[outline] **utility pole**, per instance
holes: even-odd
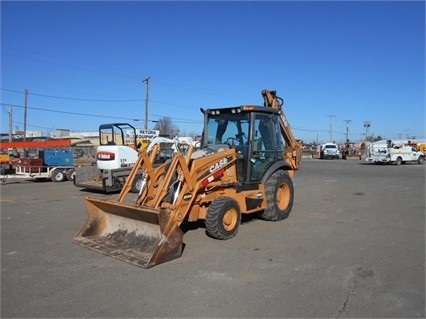
[[[144,129],[148,129],[148,102],[149,88],[149,84],[150,76],[149,76],[143,80],[142,83],[146,83],[146,89],[145,106],[145,122]]]
[[[333,125],[333,117],[334,117],[336,116],[332,114],[328,116],[330,119],[330,142],[333,142],[333,135],[332,131]]]
[[[369,129],[371,125],[371,121],[364,121],[365,135],[364,141],[365,140],[367,140],[368,134]]]
[[[346,121],[346,141],[344,142],[349,143],[349,128],[348,124],[352,121],[350,120],[344,120],[345,123]]]
[[[29,90],[25,89],[24,98],[24,143],[26,140],[26,135],[27,119],[27,103],[28,91]]]
[[[9,142],[12,142],[12,107],[13,106],[9,105],[9,113],[8,111],[9,115]]]

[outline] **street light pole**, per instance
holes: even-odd
[[[150,76],[149,76],[143,80],[142,83],[146,83],[146,89],[145,106],[145,122],[144,129],[148,129],[148,104],[149,86],[149,82]]]

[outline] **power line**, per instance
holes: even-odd
[[[40,129],[49,130],[53,130],[53,128],[52,127],[48,127],[32,124],[27,124],[27,126],[36,128]],[[21,125],[25,123],[19,121],[13,120],[12,123],[15,124],[19,124]]]
[[[291,127],[293,130],[309,132],[318,133],[316,132],[321,133],[329,132],[328,130],[320,129],[307,129],[295,127],[291,126]]]
[[[74,115],[79,116],[84,116],[102,118],[117,119],[129,121],[138,121],[136,122],[142,121],[141,119],[124,117],[117,117],[97,114],[93,114],[77,112],[66,111],[56,110],[38,107],[27,107],[27,109],[32,110],[47,112],[66,114]],[[195,120],[179,118],[173,118],[169,117],[174,122],[182,124],[189,124],[202,123],[204,120]],[[292,129],[297,131],[312,132],[317,133],[317,132],[321,133],[328,132],[327,130],[323,129],[307,129],[296,127],[292,127]],[[20,105],[13,104],[7,103],[1,103],[4,107],[9,105],[15,107],[24,109],[24,106]],[[158,118],[164,117],[168,117],[160,114],[150,114]],[[150,122],[154,122],[151,119]],[[30,126],[35,126],[34,124]]]
[[[199,120],[193,120],[178,118],[171,118],[168,116],[166,116],[158,114],[152,114],[151,112],[151,115],[158,117],[169,117],[171,119],[176,120],[185,121],[185,123],[192,123],[203,122],[204,120],[203,118]]]
[[[96,102],[121,102],[119,103],[128,102],[137,102],[144,101],[144,99],[94,99],[82,98],[66,97],[58,96],[48,95],[33,93],[28,93],[28,95],[43,97],[59,99],[66,100],[85,101]],[[26,92],[22,91],[14,90],[9,89],[1,88],[1,90],[9,92],[18,93],[22,94]]]
[[[86,98],[68,97],[49,95],[28,92],[28,95],[34,96],[51,98],[65,100],[69,100],[89,102],[106,102],[119,103],[138,102],[145,101],[145,103],[147,99],[92,99]],[[160,104],[181,108],[193,110],[194,108],[192,107],[184,106],[170,103],[157,100],[150,99],[151,102],[154,102]],[[1,88],[1,90],[14,93],[24,94],[25,92],[23,91]]]
[[[97,114],[93,114],[77,112],[66,111],[49,109],[45,108],[37,107],[27,107],[27,109],[48,112],[66,114],[81,116],[84,116],[101,118],[118,119],[130,121],[139,121],[139,119],[124,117],[110,116]],[[201,122],[203,121],[185,119],[173,118],[170,117],[170,119],[177,123],[196,123]],[[11,106],[19,108],[25,108],[25,106],[8,103],[1,103],[1,105],[6,106],[10,105]],[[168,117],[163,115],[151,114],[158,117]],[[182,122],[179,121],[184,121]]]
[[[110,116],[95,114],[83,113],[77,112],[65,111],[55,110],[37,107],[27,107],[27,109],[42,111],[49,112],[65,114],[76,115],[80,116],[97,117],[106,118],[117,119],[134,120],[130,118],[118,117]],[[26,107],[24,106],[14,104],[4,103],[0,103],[3,105],[12,105],[13,107],[24,108]]]
[[[82,101],[97,102],[134,102],[147,101],[147,99],[94,99],[82,98],[68,97],[40,94],[27,92],[28,95],[36,96],[59,99],[68,100]],[[119,117],[95,114],[84,113],[78,112],[64,111],[60,111],[46,108],[38,107],[27,107],[27,109],[49,112],[92,117],[103,118],[118,119],[132,121],[140,121],[140,119],[131,118],[125,117]],[[176,123],[184,124],[201,123],[203,120],[194,120],[178,118],[170,118]],[[150,101],[160,104],[193,110],[193,107],[188,107],[165,102],[150,99]],[[298,131],[321,133],[327,132],[327,130],[321,129],[309,129],[294,127],[291,128]],[[1,90],[15,93],[24,94],[25,91],[14,90],[5,88],[0,88]],[[14,104],[6,103],[0,103],[4,106],[9,106],[9,105],[20,108],[24,108],[24,106]],[[168,116],[157,114],[151,114],[150,115],[158,117],[168,117]],[[146,114],[145,121],[152,122],[150,119],[149,121]],[[332,129],[330,126],[330,137],[332,137]],[[331,115],[328,117],[335,117],[335,115]],[[8,112],[5,109],[4,112]]]

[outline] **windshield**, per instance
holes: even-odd
[[[241,146],[247,143],[249,136],[249,114],[238,114],[230,116],[228,113],[224,115],[219,115],[214,117],[210,117],[208,122],[207,141],[209,145],[221,144],[225,144],[237,146]]]

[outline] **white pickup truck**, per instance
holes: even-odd
[[[337,145],[333,143],[325,143],[320,146],[320,158],[323,159],[339,159],[340,157],[340,153],[339,149]]]
[[[413,147],[408,145],[389,147],[377,148],[373,148],[372,151],[366,159],[367,162],[382,163],[393,164],[400,165],[409,162],[415,162],[419,164],[423,164],[425,157],[423,153],[418,151]]]

